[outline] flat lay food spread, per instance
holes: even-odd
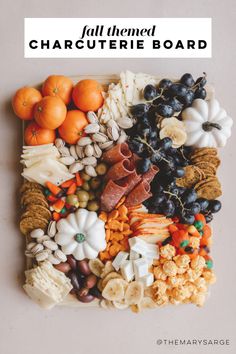
[[[25,254],[27,261],[26,279],[23,288],[30,298],[44,308],[51,308],[56,305],[79,306],[100,306],[106,309],[130,309],[134,312],[166,305],[188,304],[188,302],[202,307],[209,294],[209,286],[216,281],[210,250],[213,238],[211,224],[213,217],[221,208],[220,198],[223,189],[216,173],[220,164],[219,149],[224,147],[231,134],[232,120],[215,97],[213,88],[207,84],[207,77],[205,73],[195,80],[188,72],[176,81],[168,78],[158,79],[151,75],[127,71],[121,73],[119,77],[103,78],[83,78],[75,80],[61,75],[50,75],[40,87],[23,87],[16,92],[12,100],[13,111],[24,123],[24,142],[21,158],[23,180],[20,190],[21,213],[19,229],[26,239]]]

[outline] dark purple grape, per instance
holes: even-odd
[[[172,237],[171,236],[167,237],[163,242],[162,240],[162,246],[164,246],[168,244],[172,241]]]
[[[183,223],[189,224],[192,225],[194,223],[195,219],[194,215],[191,214],[185,211],[184,211],[180,217],[180,221]]]
[[[212,213],[208,213],[205,215],[206,223],[210,223],[213,219],[213,217]]]
[[[185,107],[187,107],[191,105],[195,97],[195,93],[193,91],[189,90],[186,94],[185,96],[180,99],[184,106]]]
[[[196,202],[192,202],[194,203],[186,204],[185,207],[191,214],[195,215],[199,213],[200,213],[200,205]]]
[[[221,202],[218,200],[210,200],[208,208],[209,211],[210,209],[211,213],[217,213],[219,210],[220,212],[220,210],[222,206]]]
[[[180,178],[184,176],[185,174],[185,170],[183,168],[179,167],[178,166],[174,172],[174,175],[178,178]]]
[[[151,162],[149,158],[145,158],[143,159],[138,161],[137,164],[137,171],[139,174],[143,174],[147,172],[149,169],[151,165]]]
[[[144,114],[148,112],[149,106],[145,104],[138,104],[134,106],[132,106],[130,110],[132,115],[138,118],[143,116]]]
[[[195,190],[193,189],[187,189],[185,193],[183,194],[182,199],[184,203],[188,204],[196,201],[197,197],[197,194]]]
[[[195,201],[200,205],[200,211],[203,211],[207,209],[209,204],[209,201],[207,199],[203,198],[199,198]]]
[[[156,113],[161,116],[167,118],[172,117],[174,113],[174,111],[172,107],[168,105],[164,104],[159,104],[156,108]]]
[[[163,194],[159,194],[153,197],[152,204],[152,205],[156,207],[157,206],[159,206],[162,202],[163,204],[163,202],[166,198],[164,192]]]
[[[162,212],[168,217],[172,217],[174,215],[175,209],[175,205],[173,201],[171,200],[167,200],[162,203],[161,208]]]
[[[154,99],[157,95],[157,91],[155,87],[152,85],[151,84],[147,85],[144,89],[144,96],[145,100],[150,101]]]
[[[181,83],[188,87],[192,87],[194,84],[194,80],[191,74],[190,73],[186,73],[181,77],[180,81]]]
[[[170,87],[172,85],[172,81],[168,79],[162,79],[159,83],[158,88],[162,89],[166,89]]]
[[[169,98],[171,99],[167,100],[166,104],[170,105],[174,110],[176,112],[180,112],[182,110],[183,106],[183,105],[176,97],[172,97],[174,98]]]
[[[168,93],[170,97],[174,97],[176,96],[177,98],[181,98],[185,96],[186,95],[188,90],[187,90],[186,86],[180,83],[174,83],[176,84],[172,84],[168,89]]]
[[[196,86],[200,87],[204,87],[206,85],[207,81],[205,75],[204,77],[200,77],[196,80],[195,85]]]
[[[144,144],[136,140],[133,140],[129,142],[129,146],[132,152],[133,152],[139,155],[141,153],[142,153],[144,145],[142,145]]]
[[[169,150],[170,147],[172,147],[172,139],[168,137],[166,137],[162,139],[161,140],[159,144],[159,147],[165,150]]]
[[[194,96],[195,99],[199,98],[201,99],[205,99],[207,94],[205,89],[201,87],[200,87],[196,89]]]
[[[152,105],[156,105],[165,103],[165,99],[162,97],[156,97],[158,98],[154,99],[152,103],[154,104]]]

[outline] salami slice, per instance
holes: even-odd
[[[118,162],[112,166],[111,166],[106,175],[106,179],[108,180],[110,179],[114,181],[119,180],[131,174],[135,171],[133,164],[128,159],[124,159],[124,160]]]
[[[125,194],[127,187],[126,185],[120,185],[115,182],[111,180],[109,180],[104,189],[101,196],[101,210],[108,212],[109,212],[114,209],[114,208],[119,201]]]
[[[103,154],[103,160],[109,164],[114,164],[120,161],[125,159],[129,159],[132,155],[127,143],[122,143],[115,146],[111,149],[104,153]]]
[[[129,193],[126,199],[125,204],[128,207],[130,207],[141,204],[143,202],[148,199],[152,196],[152,193],[150,191],[150,184],[145,180],[143,180]]]
[[[149,170],[145,173],[143,174],[142,179],[147,181],[147,182],[151,183],[157,173],[158,173],[159,169],[157,166],[153,165],[152,165]]]
[[[134,172],[126,177],[119,181],[119,184],[123,185],[127,185],[127,189],[125,195],[128,195],[133,189],[141,180],[141,176],[137,174],[137,173],[135,170]]]

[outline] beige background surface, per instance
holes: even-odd
[[[20,169],[18,161],[21,148],[21,124],[12,114],[9,102],[11,96],[18,87],[27,84],[36,84],[53,72],[67,75],[82,74],[105,74],[117,73],[126,68],[136,71],[144,71],[163,76],[178,76],[185,72],[191,72],[197,77],[204,71],[208,72],[209,81],[215,85],[217,97],[234,119],[236,109],[235,90],[236,75],[235,66],[235,30],[236,6],[235,1],[207,0],[155,0],[135,1],[75,0],[71,1],[1,0],[0,25],[1,56],[0,95],[0,147],[1,180],[0,237],[0,272],[1,280],[0,303],[0,354],[77,353],[86,354],[105,353],[133,353],[137,354],[170,353],[232,353],[236,351],[235,336],[235,301],[236,297],[235,276],[235,176],[236,171],[234,163],[235,141],[235,134],[221,154],[223,161],[220,171],[224,192],[223,200],[224,208],[215,220],[213,253],[218,281],[212,288],[211,297],[203,309],[190,306],[164,308],[157,311],[147,311],[138,315],[127,312],[108,312],[97,309],[79,309],[57,308],[49,312],[43,311],[30,301],[21,289],[24,265],[23,254],[23,240],[17,229],[17,216],[18,208],[16,201]],[[82,60],[70,59],[32,60],[23,58],[23,17],[98,17],[213,17],[213,58],[200,60],[178,59],[146,60]],[[156,340],[160,338],[165,339],[183,338],[190,339],[200,338],[219,339],[230,339],[231,345],[222,347],[170,346],[156,346]]]

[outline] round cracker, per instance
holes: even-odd
[[[36,215],[35,216],[39,215],[43,217],[48,220],[50,220],[52,217],[50,210],[46,207],[42,205],[38,204],[28,204],[26,207],[26,211],[32,212]]]
[[[44,230],[45,232],[48,224],[48,222],[47,220],[43,218],[33,217],[24,217],[20,222],[20,231],[26,236],[32,231],[35,229],[39,228]]]

